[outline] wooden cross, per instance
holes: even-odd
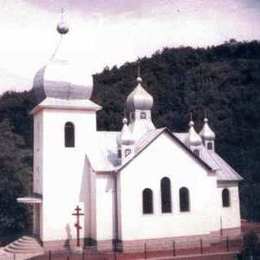
[[[80,225],[80,216],[81,216],[85,215],[79,211],[83,210],[78,206],[75,209],[76,213],[71,214],[74,216],[76,216],[76,224],[74,225],[76,229],[77,235],[77,247],[81,246],[80,245],[80,229],[82,229],[82,227]]]

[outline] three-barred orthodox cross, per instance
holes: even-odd
[[[75,209],[75,213],[71,214],[75,216],[76,216],[76,224],[74,225],[76,229],[77,235],[77,247],[81,246],[80,245],[80,229],[82,229],[82,227],[80,225],[80,216],[82,216],[85,214],[80,212],[82,210],[78,205]]]

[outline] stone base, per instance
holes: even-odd
[[[122,251],[128,253],[150,251],[148,252],[155,251],[172,251],[174,247],[177,249],[192,248],[196,248],[200,246],[200,241],[202,240],[203,241],[203,245],[204,247],[209,246],[209,242],[205,235],[200,235],[202,236],[176,237],[165,238],[155,239],[138,240],[126,241],[121,241],[121,243]]]
[[[81,254],[84,250],[84,248],[82,247],[75,246],[77,247],[74,247],[71,249],[72,253]]]
[[[124,241],[120,241],[120,245],[123,252],[131,253],[132,252],[144,252],[145,250],[150,251],[162,251],[173,250],[174,246],[176,249],[195,248],[200,248],[201,242],[203,245],[203,247],[207,247],[214,243],[224,240],[228,237],[228,239],[232,240],[241,238],[241,231],[240,227],[238,228],[227,229],[220,231],[212,232],[208,234],[190,236],[174,237],[155,239],[138,240]]]
[[[226,239],[227,237],[232,240],[232,239],[236,239],[241,237],[241,229],[239,226],[238,228],[222,229],[224,230],[215,231],[210,233],[209,238],[209,239],[214,241],[215,240]]]
[[[63,240],[47,241],[43,241],[42,244],[45,251],[55,251],[53,252],[62,251],[66,251],[71,252],[75,250],[75,248],[79,248],[76,246],[77,242],[76,239],[72,239],[70,240]],[[84,248],[85,242],[84,238],[83,240],[82,238],[80,241],[80,248]]]
[[[65,240],[45,241],[43,243],[43,247],[45,251],[51,251],[56,252],[63,251],[74,252],[78,251],[82,252],[84,248],[95,248],[99,251],[113,251],[114,247],[114,245],[113,240],[108,240],[96,241],[92,239],[88,238],[84,239],[81,239],[80,244],[82,246],[78,247],[76,245],[76,240],[74,239],[69,241]]]
[[[101,241],[97,241],[97,250],[100,251],[113,251],[114,249],[114,245],[113,240],[105,240]]]
[[[145,250],[150,251],[162,251],[173,250],[174,246],[176,250],[178,249],[191,248],[199,248],[202,239],[203,247],[209,246],[213,243],[217,243],[228,238],[228,239],[232,240],[237,239],[241,237],[241,231],[240,227],[237,228],[225,229],[204,234],[191,236],[184,236],[174,237],[155,239],[133,240],[113,241],[115,240],[103,240],[97,241],[93,239],[89,238],[81,239],[81,247],[78,249],[80,250],[84,248],[90,248],[94,249],[98,251],[114,251],[114,250],[126,252],[144,252]],[[43,246],[46,251],[65,251],[74,252],[76,245],[76,240],[74,239],[69,241],[65,240],[51,241],[47,241],[43,242]]]

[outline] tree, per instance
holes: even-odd
[[[4,119],[0,124],[0,200],[0,204],[1,208],[0,213],[0,238],[7,235],[14,234],[24,231],[29,227],[30,215],[27,208],[16,202],[17,197],[19,197],[27,195],[31,187],[31,166],[27,162],[27,157],[31,157],[31,151],[27,149],[24,149],[24,142],[22,137],[14,133],[12,127],[7,119]]]
[[[246,255],[255,255],[258,244],[258,238],[257,234],[253,231],[250,231],[246,233],[243,238],[243,250]]]

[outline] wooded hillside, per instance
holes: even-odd
[[[157,127],[167,126],[171,131],[187,131],[190,111],[192,111],[197,130],[201,129],[204,113],[206,109],[212,128],[216,131],[216,150],[224,158],[246,179],[241,185],[242,216],[254,220],[260,220],[260,61],[260,42],[256,41],[248,42],[237,42],[233,40],[222,45],[206,48],[195,49],[190,47],[166,48],[157,52],[150,58],[144,58],[140,59],[141,73],[145,88],[154,96],[154,107],[152,113],[153,121]],[[35,103],[32,92],[15,93],[4,93],[0,99],[0,236],[13,232],[22,231],[28,227],[28,221],[24,221],[28,215],[28,210],[15,202],[15,198],[29,193],[32,167],[32,119],[29,113]],[[127,63],[120,67],[105,68],[103,72],[94,76],[94,89],[93,100],[104,107],[98,114],[98,130],[120,130],[124,113],[126,97],[136,85],[137,63]]]

